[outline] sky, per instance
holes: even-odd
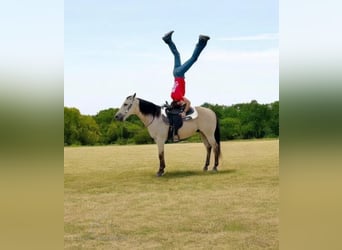
[[[162,40],[162,36],[170,30],[174,30],[173,39],[184,61],[190,57],[201,33],[211,38],[197,61],[186,74],[186,96],[194,106],[206,103],[225,105],[249,102],[255,100],[261,103],[269,103],[279,100],[279,44],[278,1],[270,0],[246,1],[214,0],[210,1],[186,0],[164,1],[150,0],[140,1],[136,0],[116,1],[104,0],[98,1],[82,0],[70,0],[64,2],[64,106],[78,108],[82,114],[94,115],[104,109],[120,107],[126,97],[135,93],[138,97],[160,105],[171,100],[170,95],[173,84],[173,56],[168,47]]]

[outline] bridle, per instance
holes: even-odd
[[[133,102],[129,104],[127,109],[124,111],[125,115],[129,112],[133,104]],[[146,128],[148,128],[153,122],[155,118],[155,116],[153,116],[152,120],[148,123],[150,124],[145,125]]]
[[[153,122],[155,118],[155,116],[153,116],[153,117],[149,124],[144,126],[146,127],[147,129]]]
[[[130,110],[133,104],[133,101],[131,104],[130,103],[128,107],[126,111],[125,109],[125,114],[127,114]]]

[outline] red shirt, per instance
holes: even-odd
[[[171,96],[171,98],[175,101],[183,101],[183,97],[185,94],[185,81],[184,77],[175,77],[174,85],[172,89]]]

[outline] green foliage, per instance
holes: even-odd
[[[279,136],[279,101],[276,101],[270,105],[271,114],[270,115],[270,129],[274,136]]]
[[[140,129],[137,133],[133,138],[136,144],[149,144],[153,143],[153,139],[150,136],[147,130],[145,129]]]
[[[220,119],[221,135],[221,139],[223,140],[227,140],[237,138],[239,138],[239,136],[241,132],[241,123],[239,119],[237,118],[231,117],[227,117],[221,120]]]
[[[77,108],[72,108],[64,107],[64,145],[89,145],[128,144],[146,144],[153,143],[153,139],[149,135],[147,130],[137,116],[131,116],[124,123],[113,120],[114,116],[118,109],[109,108],[101,111],[94,116],[82,115]],[[219,119],[221,132],[221,140],[261,138],[279,137],[279,100],[270,104],[260,104],[254,100],[249,103],[244,103],[228,106],[206,103],[201,106],[212,109],[217,115]],[[201,140],[198,134],[186,140],[189,142],[197,142]]]
[[[100,130],[98,125],[92,116],[81,115],[78,109],[74,108],[70,108],[64,107],[64,145],[95,145],[99,141],[100,135]]]
[[[105,144],[114,144],[121,136],[121,130],[120,126],[116,123],[112,122],[104,129],[104,133],[102,135],[102,142]]]
[[[192,137],[187,138],[185,141],[188,142],[201,142],[201,137],[199,133],[194,134]]]
[[[214,105],[206,103],[201,106],[214,110],[220,120],[221,136],[221,140],[236,139],[242,139],[278,137],[279,135],[279,101],[269,104],[260,104],[254,100],[249,103],[243,103],[230,106]]]
[[[79,145],[80,144],[79,137],[81,125],[81,115],[78,109],[74,108],[70,108],[64,107],[64,144],[67,145],[71,145],[75,144]]]
[[[98,113],[94,116],[95,121],[99,124],[102,125],[110,124],[113,120],[115,114],[118,110],[119,109],[108,108],[110,109],[103,110]]]
[[[94,145],[99,141],[100,135],[100,130],[98,125],[92,116],[82,116],[81,119],[80,138],[79,138],[82,145]]]
[[[110,144],[114,142],[118,139],[119,135],[117,129],[118,131],[118,126],[116,126],[116,124],[112,122],[114,117],[114,115],[117,111],[117,109],[110,108],[110,109],[103,110],[98,113],[94,116],[94,118],[96,122],[99,126],[100,132],[100,138],[98,142],[98,143],[103,144]]]

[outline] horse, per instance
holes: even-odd
[[[159,169],[156,175],[159,177],[163,175],[165,167],[164,150],[164,145],[168,138],[169,125],[162,116],[161,112],[162,107],[154,104],[151,102],[136,97],[136,93],[126,98],[121,107],[115,115],[114,118],[119,121],[124,121],[131,115],[136,115],[142,122],[148,130],[149,134],[154,140],[158,147],[159,165]],[[211,152],[213,148],[215,160],[212,170],[216,172],[219,164],[219,158],[221,154],[220,141],[220,130],[217,116],[213,111],[207,108],[198,106],[200,107],[195,107],[198,113],[198,118],[189,120],[183,122],[183,126],[177,131],[180,139],[185,139],[191,136],[198,131],[206,148],[207,153],[205,163],[203,170],[207,172],[210,162]]]

